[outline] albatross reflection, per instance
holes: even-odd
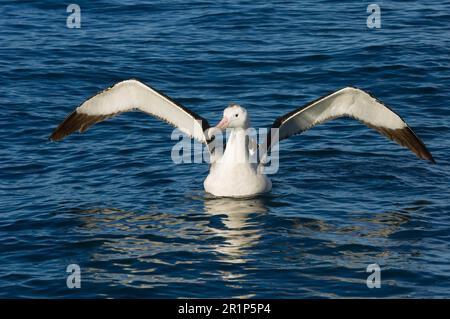
[[[253,214],[265,213],[267,211],[262,198],[239,199],[225,198],[206,198],[204,202],[204,207],[207,214],[220,216],[220,220],[224,226],[220,227],[211,227],[211,231],[224,239],[224,244],[213,246],[220,256],[220,261],[231,263],[242,263],[247,261],[249,249],[257,244],[261,236],[260,229],[257,218],[252,218]]]

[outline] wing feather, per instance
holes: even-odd
[[[88,128],[97,123],[124,112],[139,110],[164,121],[179,129],[190,137],[194,138],[203,143],[208,143],[209,141],[204,132],[211,128],[207,120],[160,92],[135,79],[123,81],[118,83],[87,100],[74,110],[54,131],[50,137],[51,140],[56,141],[60,140],[76,131],[85,132]]]
[[[402,118],[396,113],[373,96],[359,89],[351,87],[347,87],[319,98],[308,104],[284,115],[276,119],[272,126],[272,130],[276,135],[272,134],[268,134],[264,147],[266,154],[276,142],[297,134],[300,134],[315,126],[340,117],[349,117],[355,119],[376,130],[383,135],[399,144],[408,148],[420,158],[435,163],[434,159],[424,144]]]

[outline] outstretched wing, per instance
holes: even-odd
[[[85,131],[94,124],[121,113],[135,110],[139,110],[164,121],[176,127],[189,136],[203,143],[208,143],[209,141],[204,132],[210,128],[208,121],[197,114],[171,99],[165,95],[135,79],[123,81],[118,83],[87,100],[74,110],[54,131],[49,138],[53,141],[58,141],[76,131],[81,133]]]
[[[356,119],[370,127],[375,129],[385,136],[401,145],[406,147],[416,154],[419,158],[435,162],[431,154],[423,143],[401,117],[374,97],[360,89],[351,87],[347,87],[318,99],[304,106],[276,119],[272,126],[272,134],[268,134],[264,148],[268,152],[275,143],[294,135],[299,134],[317,125],[336,118],[344,117],[348,117]]]

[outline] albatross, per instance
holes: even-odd
[[[245,132],[250,128],[250,121],[247,109],[237,104],[232,104],[224,109],[222,119],[215,127],[211,127],[207,120],[164,94],[136,79],[130,79],[115,84],[85,101],[71,113],[57,127],[50,136],[50,140],[57,141],[76,131],[83,132],[94,124],[124,112],[138,110],[169,123],[190,137],[206,145],[211,155],[210,170],[204,182],[204,188],[206,192],[219,197],[249,197],[270,191],[272,187],[271,181],[262,169],[266,156],[277,142],[306,131],[330,120],[342,117],[349,117],[359,121],[397,143],[410,149],[419,158],[436,163],[424,144],[400,116],[369,93],[354,87],[346,87],[321,97],[274,120],[271,131],[277,134],[267,134],[265,142],[258,146],[264,150],[256,162],[249,160],[255,151],[255,145]],[[212,147],[214,138],[214,131],[231,130],[224,151],[216,154],[216,148]]]

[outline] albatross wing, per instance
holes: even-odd
[[[278,140],[280,141],[294,135],[299,134],[317,125],[336,118],[345,117],[353,118],[376,130],[385,136],[401,145],[406,147],[416,154],[419,158],[435,162],[431,154],[423,143],[401,117],[377,99],[364,91],[353,87],[347,87],[318,99],[304,106],[286,114],[276,119],[272,125],[272,129],[278,129]],[[265,148],[267,153],[273,145],[272,140],[276,140],[268,133]]]
[[[210,126],[207,120],[161,93],[137,80],[132,79],[124,81],[118,83],[87,100],[74,110],[54,131],[49,138],[53,141],[58,141],[78,130],[81,133],[94,124],[121,113],[135,110],[139,110],[164,121],[176,127],[189,136],[203,143],[209,142],[204,132],[210,128]]]

